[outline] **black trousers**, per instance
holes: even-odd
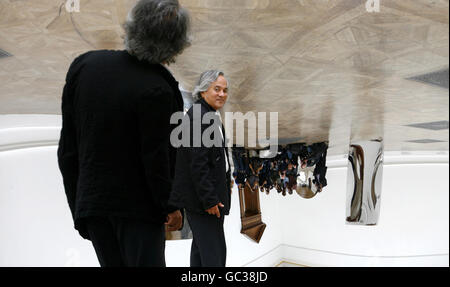
[[[223,226],[224,222],[224,216],[223,214],[219,220],[215,215],[203,214],[199,214],[186,211],[187,218],[193,234],[193,239],[191,248],[190,265],[192,267],[225,267],[226,261],[226,245]]]
[[[84,220],[89,235],[92,242],[101,267],[165,267],[165,231],[164,224],[158,224],[141,220],[113,217],[89,217]]]

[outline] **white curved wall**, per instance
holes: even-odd
[[[235,189],[232,199],[232,209],[224,224],[228,248],[228,266],[273,266],[283,260],[311,266],[448,266],[449,219],[448,192],[448,153],[428,153],[405,155],[388,152],[385,157],[379,226],[370,227],[345,225],[346,159],[342,157],[328,157],[328,184],[323,193],[310,200],[303,199],[295,194],[283,197],[273,191],[269,196],[260,193],[263,221],[268,225],[259,245],[239,234],[240,228],[239,199]],[[82,240],[72,227],[72,222],[56,160],[56,145],[59,137],[60,117],[35,115],[25,116],[0,116],[0,227],[0,266],[98,266],[94,251],[89,241]],[[191,240],[167,242],[166,255],[168,266],[188,266]]]
[[[315,266],[448,266],[449,216],[448,163],[416,164],[391,164],[388,159],[384,166],[380,218],[377,226],[358,226],[345,224],[346,185],[347,167],[329,168],[327,173],[328,185],[321,194],[310,200],[306,200],[296,197],[283,201],[282,216],[289,219],[289,224],[283,225],[284,260]]]
[[[0,266],[99,266],[93,249],[89,241],[83,240],[73,228],[72,220],[65,196],[61,178],[57,165],[56,146],[48,146],[5,151],[0,154]],[[266,231],[260,245],[252,242],[240,234],[240,221],[238,196],[235,189],[233,200],[232,213],[226,220],[225,229],[229,249],[228,260],[228,266],[241,266],[253,261],[281,244],[280,237],[281,232],[280,225],[270,218],[276,218],[277,206],[270,202],[265,209],[265,214],[269,219],[264,221],[270,226]],[[189,266],[189,259],[191,240],[167,241],[166,252],[167,266]],[[273,254],[261,260],[260,264],[271,266],[282,256],[278,254]]]

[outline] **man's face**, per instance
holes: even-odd
[[[212,83],[206,92],[202,92],[201,94],[202,96],[205,100],[213,109],[217,110],[221,108],[225,105],[228,95],[228,88],[226,79],[222,76],[219,76],[216,81]]]

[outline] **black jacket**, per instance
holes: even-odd
[[[148,220],[161,223],[165,220],[167,214],[177,208],[168,205],[175,165],[176,151],[170,144],[170,134],[174,126],[170,124],[171,113],[183,110],[183,100],[178,88],[178,84],[172,76],[163,66],[141,61],[124,51],[108,51],[104,50],[85,53],[74,60],[68,71],[62,98],[62,128],[58,151],[58,161],[64,184],[65,190],[76,228],[84,238],[88,238],[80,219],[91,216],[116,216]]]
[[[189,117],[190,129],[190,147],[178,147],[174,182],[170,202],[171,204],[195,213],[206,214],[206,210],[221,202],[225,207],[220,210],[221,214],[229,215],[230,205],[230,183],[231,179],[230,172],[226,170],[226,160],[229,164],[228,151],[224,142],[220,139],[222,143],[220,147],[205,147],[203,141],[200,147],[193,147],[193,124],[194,120],[192,107],[185,115]],[[216,112],[202,99],[195,103],[201,105],[201,118],[208,112]],[[202,135],[209,128],[211,128],[214,122],[208,124],[202,124],[201,129]],[[225,133],[222,125],[223,139],[225,139]]]

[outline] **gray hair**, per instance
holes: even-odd
[[[145,60],[151,63],[175,63],[175,57],[191,44],[188,33],[190,29],[190,17],[188,11],[179,5],[178,0],[140,0],[129,13],[126,21],[123,26],[125,30],[125,40],[124,42],[126,50],[132,55],[136,56],[140,60]]]
[[[192,98],[193,96],[194,101],[196,101],[202,98],[200,93],[207,91],[212,83],[216,81],[219,77],[220,76],[224,76],[224,72],[217,70],[209,70],[202,73],[199,80],[194,89],[192,93]]]

